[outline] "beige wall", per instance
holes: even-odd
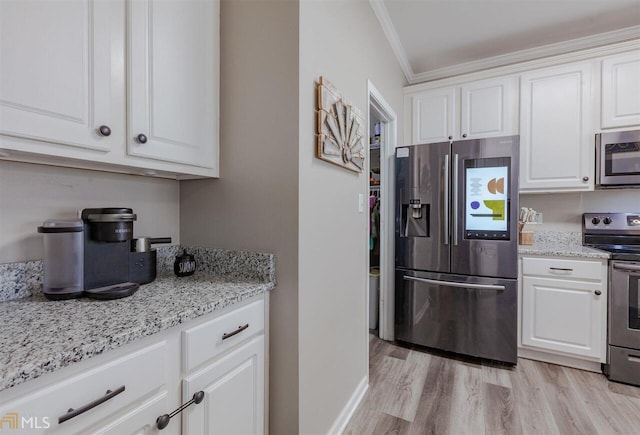
[[[297,220],[298,198],[298,3],[294,1],[251,1],[223,0],[221,4],[221,178],[217,180],[185,181],[181,183],[181,235],[184,243],[235,249],[242,249],[275,253],[277,289],[271,293],[270,322],[270,430],[273,435],[298,434],[298,225]]]
[[[42,258],[42,239],[36,229],[44,220],[52,218],[75,218],[79,209],[90,207],[131,207],[138,216],[134,226],[134,236],[171,236],[174,243],[179,243],[179,182],[170,180],[31,164],[0,161],[0,263],[30,260]]]
[[[367,0],[318,1],[302,0],[300,6],[300,105],[299,220],[300,434],[323,434],[329,431],[359,384],[368,375],[366,307],[368,244],[368,213],[358,213],[357,202],[359,192],[368,197],[368,175],[349,172],[315,158],[315,81],[322,75],[331,82],[366,115],[368,106],[367,83],[369,78],[398,115],[402,116],[402,89],[405,79]],[[403,125],[400,117],[397,125]]]
[[[573,193],[537,194],[520,195],[520,206],[530,207],[543,213],[543,224],[538,226],[537,229],[562,231],[582,231],[581,223],[582,214],[586,212],[640,212],[640,189],[615,189],[613,190],[600,190],[592,192]]]

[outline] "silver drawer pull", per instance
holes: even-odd
[[[629,362],[640,363],[640,357],[632,356],[633,355],[628,355],[628,360]]]
[[[222,340],[225,340],[232,337],[249,328],[249,324],[247,322],[247,324],[240,326],[235,331],[228,333],[224,333],[222,336]]]
[[[58,418],[58,424],[61,424],[96,407],[120,394],[126,390],[124,385],[113,391],[109,390],[106,391],[105,395],[87,404],[75,409],[70,408],[67,413],[63,415]]]
[[[571,268],[563,268],[553,267],[549,267],[550,270],[557,271],[571,272],[574,270]]]

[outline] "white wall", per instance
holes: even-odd
[[[78,209],[93,207],[131,207],[139,218],[134,224],[134,236],[172,237],[174,243],[179,243],[179,182],[172,180],[57,167],[5,161],[0,161],[0,263],[41,259],[43,254],[42,237],[37,232],[37,228],[44,220],[54,218],[76,218]]]
[[[270,433],[279,435],[298,434],[298,93],[298,2],[288,0],[252,1],[222,0],[221,7],[221,96],[220,180],[181,181],[181,236],[184,243],[232,249],[242,249],[275,253],[277,286],[270,296]]]
[[[357,212],[358,193],[368,195],[368,176],[364,173],[359,175],[318,160],[315,156],[316,142],[315,83],[320,75],[331,82],[367,116],[367,79],[371,80],[398,115],[402,115],[402,88],[406,81],[367,0],[316,1],[302,0],[300,6],[300,140],[299,179],[299,274],[300,434],[326,434],[358,385],[368,375],[366,308],[368,245],[368,214]]]
[[[586,212],[640,212],[640,189],[614,189],[612,190],[600,190],[592,192],[574,193],[534,194],[520,194],[520,206],[530,207],[543,213],[543,224],[538,226],[537,229],[564,231],[582,231],[581,223],[582,214]]]

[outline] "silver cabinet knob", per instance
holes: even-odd
[[[464,138],[468,137],[467,136],[467,134],[465,133],[461,136]]]
[[[449,136],[448,139],[451,140],[454,138],[451,136]]]
[[[146,135],[142,134],[140,134],[136,136],[136,139],[138,143],[143,144],[147,142],[147,139]]]
[[[582,179],[583,182],[587,182],[589,181],[589,177],[588,176],[584,176]]]
[[[599,296],[603,293],[599,290],[597,290],[593,293],[595,293],[595,295]]]
[[[110,136],[111,132],[110,128],[106,125],[102,125],[97,129],[97,133],[101,136],[107,137]]]

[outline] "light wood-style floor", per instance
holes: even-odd
[[[520,358],[515,368],[479,362],[475,360],[454,359],[394,345],[370,335],[370,380],[369,389],[344,432],[351,435],[370,434],[471,434],[475,435],[490,434],[545,434],[579,435],[640,434],[640,388],[612,382],[600,374]]]

